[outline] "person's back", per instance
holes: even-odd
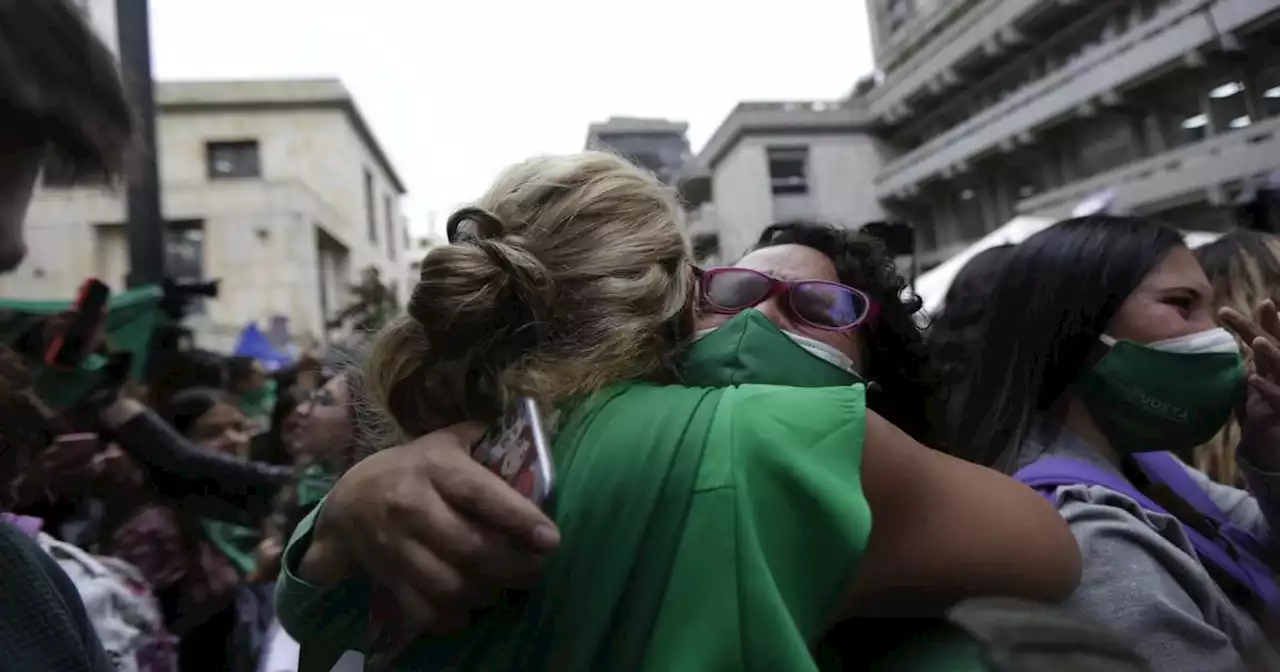
[[[847,569],[863,553],[870,530],[870,513],[858,485],[864,395],[860,387],[801,390],[760,386],[721,389],[624,384],[605,390],[571,411],[556,431],[557,492],[555,516],[567,542],[548,565],[544,581],[530,596],[509,595],[462,638],[422,639],[401,654],[400,669],[528,669],[589,670],[643,667],[647,669],[743,669],[751,664],[778,670],[814,669],[810,651],[826,627],[824,614],[844,586]],[[792,420],[801,411],[819,420],[797,428]],[[825,456],[798,454],[791,446],[811,446]]]

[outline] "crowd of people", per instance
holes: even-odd
[[[71,404],[52,404],[37,391],[42,362],[17,346],[0,355],[0,497],[0,671],[565,670],[1144,670],[1279,670],[1280,550],[1271,531],[1280,515],[1280,243],[1268,233],[1237,230],[1193,252],[1178,231],[1144,218],[1104,215],[1075,218],[974,258],[951,286],[939,315],[921,315],[920,302],[879,240],[853,230],[805,221],[777,223],[731,265],[704,269],[693,259],[680,204],[670,187],[618,156],[589,152],[529,159],[506,169],[484,195],[448,219],[448,243],[428,252],[408,304],[352,362],[327,366],[311,356],[275,372],[252,360],[191,351],[168,353],[140,379],[132,367],[110,366]],[[122,172],[134,123],[111,58],[67,0],[0,0],[0,270],[13,270],[26,252],[21,227],[38,173],[49,158],[110,178]],[[536,503],[472,454],[527,398],[537,401],[554,468],[554,496]]]

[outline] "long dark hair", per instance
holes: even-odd
[[[1097,347],[1100,338],[1125,300],[1172,249],[1185,245],[1179,231],[1138,217],[1091,216],[1063,221],[1027,239],[1011,253],[991,297],[987,316],[975,338],[976,354],[962,381],[965,397],[957,414],[954,449],[961,457],[990,466],[1011,455],[1026,441],[1039,414],[1059,410],[1054,407]]]
[[[927,339],[938,378],[934,397],[931,401],[932,426],[945,446],[951,443],[950,435],[959,400],[963,398],[963,391],[959,386],[979,344],[982,322],[988,313],[992,295],[1005,263],[1015,248],[1012,244],[1003,244],[984,250],[970,259],[953,279],[945,296],[941,310],[928,326]]]
[[[852,230],[838,228],[829,224],[806,221],[790,221],[772,225],[764,230],[753,250],[787,244],[797,244],[816,250],[832,260],[841,283],[866,291],[881,305],[875,322],[865,331],[865,341],[871,356],[865,376],[876,383],[878,390],[869,396],[869,407],[923,443],[933,443],[924,401],[931,395],[934,378],[922,332],[912,316],[920,310],[922,301],[913,294],[906,295],[907,283],[880,241]]]
[[[180,391],[162,402],[157,413],[175,429],[187,437],[197,421],[212,408],[220,404],[234,405],[233,396],[222,390],[205,387],[195,387]]]

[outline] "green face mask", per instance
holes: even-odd
[[[767,384],[797,387],[824,387],[847,386],[864,382],[858,375],[810,352],[758,311],[745,310],[693,343],[685,355],[681,369],[685,383],[690,385],[717,387],[741,384]]]
[[[1082,372],[1074,385],[1074,392],[1117,452],[1122,454],[1190,449],[1209,440],[1225,425],[1244,392],[1245,372],[1238,345],[1229,331],[1220,328],[1146,345],[1102,337],[1112,349],[1091,368]]]

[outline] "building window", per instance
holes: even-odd
[[[200,220],[169,221],[165,245],[166,265],[166,274],[177,281],[200,282],[205,281],[204,258],[204,223]],[[191,304],[191,310],[196,314],[203,314],[207,308],[204,298],[196,297]]]
[[[373,176],[370,170],[366,168],[363,172],[363,184],[364,202],[366,213],[366,219],[367,235],[369,242],[376,245],[377,241],[377,228],[376,209],[373,180]]]
[[[767,150],[771,190],[774,195],[802,195],[808,193],[807,169],[808,165],[808,148],[771,148]]]
[[[703,233],[699,234],[695,234],[692,238],[694,260],[701,264],[705,264],[717,260],[720,253],[720,243],[718,234],[714,233]]]
[[[890,33],[895,33],[905,25],[915,14],[915,4],[914,0],[886,0],[885,5],[886,23]]]
[[[208,142],[206,146],[207,171],[210,179],[241,178],[261,177],[261,167],[259,151],[259,144],[255,139],[246,141]]]
[[[1280,116],[1280,67],[1273,67],[1261,73],[1257,80],[1261,98],[1261,113],[1268,118]]]
[[[1243,81],[1233,77],[1219,83],[1210,89],[1208,94],[1209,100],[1210,121],[1215,134],[1225,133],[1249,126],[1253,121],[1248,109],[1247,98],[1249,94]]]
[[[385,237],[385,241],[388,257],[393,260],[396,258],[395,213],[393,208],[394,200],[390,194],[384,196]]]

